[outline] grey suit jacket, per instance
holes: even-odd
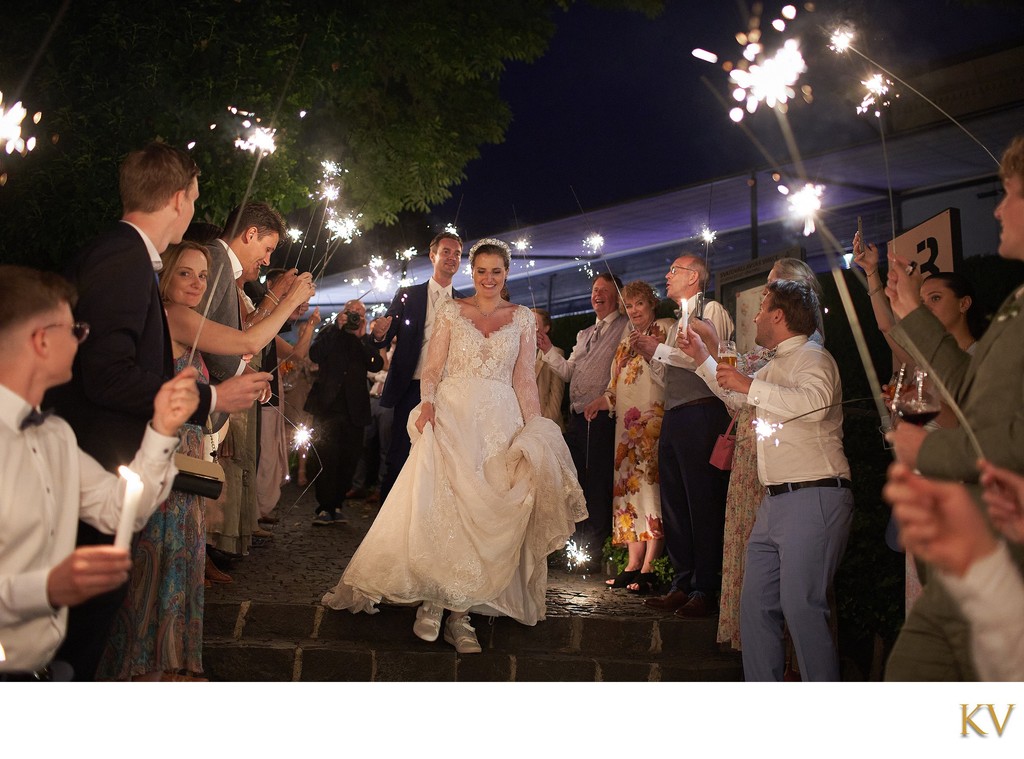
[[[953,395],[977,437],[986,458],[996,464],[1019,472],[1024,470],[1024,320],[1024,298],[1016,299],[1011,295],[978,343],[973,356],[962,351],[936,318],[923,305],[908,315],[890,332],[899,344],[911,351],[915,348],[920,351]],[[922,474],[949,480],[977,481],[977,456],[963,428],[934,430],[926,436],[918,455],[917,464]]]
[[[213,321],[237,329],[241,329],[238,292],[226,245],[222,240],[216,240],[207,247],[211,258],[211,268],[208,275],[208,288],[197,309],[201,314],[206,308],[206,303],[210,302],[208,318]],[[211,382],[215,384],[236,375],[241,359],[241,355],[225,356],[204,352],[202,354],[209,370]]]

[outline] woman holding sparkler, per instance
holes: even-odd
[[[114,621],[98,675],[99,679],[195,679],[202,673],[202,640],[205,562],[204,499],[197,495],[174,490],[135,539],[128,594]],[[187,241],[170,246],[163,254],[159,288],[167,314],[176,372],[180,372],[190,360],[205,383],[209,376],[199,350],[229,355],[255,352],[271,341],[296,307],[314,294],[310,275],[302,274],[270,315],[244,332],[202,319],[194,310],[206,289],[209,257],[203,246]],[[200,459],[204,453],[201,427],[183,424],[180,453]],[[198,350],[191,351],[199,331]]]
[[[331,608],[376,613],[376,603],[420,604],[412,631],[423,640],[434,641],[439,636],[443,611],[451,610],[443,636],[460,654],[481,652],[468,612],[509,616],[529,626],[545,618],[546,556],[561,548],[587,513],[570,454],[556,425],[541,415],[534,370],[536,331],[534,315],[525,307],[512,305],[500,297],[512,254],[503,241],[485,238],[471,248],[470,259],[476,294],[470,298],[444,301],[438,308],[421,381],[422,402],[411,416],[412,451],[371,528],[334,589],[322,601]]]
[[[612,544],[628,546],[628,562],[623,571],[606,583],[613,588],[626,588],[635,593],[648,594],[659,582],[651,564],[662,555],[664,544],[658,471],[658,442],[664,410],[664,387],[653,379],[649,362],[633,348],[627,334],[619,344],[612,362],[608,389],[585,408],[584,415],[590,422],[600,410],[614,411],[616,420],[615,433],[616,445],[613,499]],[[622,287],[622,301],[635,332],[653,336],[663,343],[673,323],[672,319],[654,319],[659,298],[647,282],[635,281]]]

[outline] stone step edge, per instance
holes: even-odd
[[[403,681],[409,682],[430,681],[571,681],[702,682],[742,680],[742,668],[737,655],[709,655],[682,661],[661,661],[638,658],[586,657],[559,654],[515,653],[487,649],[480,655],[460,655],[449,648],[430,651],[416,651],[397,649],[354,649],[331,644],[306,645],[256,644],[227,640],[210,644],[208,651],[215,663],[207,668],[215,681],[331,681],[344,682]],[[236,680],[225,680],[217,675],[241,668],[247,676]],[[230,664],[224,667],[224,656]]]

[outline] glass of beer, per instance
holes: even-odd
[[[730,340],[723,340],[718,343],[718,363],[723,363],[736,368],[737,364],[737,351],[735,342]]]

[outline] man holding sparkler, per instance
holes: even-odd
[[[614,473],[615,422],[608,411],[599,411],[592,421],[587,421],[583,412],[590,403],[603,394],[608,384],[614,354],[628,324],[628,318],[620,310],[618,294],[622,283],[610,273],[600,273],[593,281],[591,302],[596,316],[595,324],[579,332],[569,360],[554,350],[548,333],[537,330],[537,344],[544,360],[562,380],[569,383],[570,413],[565,437],[583,490],[589,516],[577,529],[576,544],[592,556],[600,556],[605,541],[612,531],[612,517]]]
[[[376,320],[372,334],[374,347],[387,349],[396,340],[392,361],[380,401],[381,407],[394,409],[391,439],[387,457],[387,470],[381,486],[380,499],[383,503],[409,455],[411,444],[407,429],[409,413],[420,403],[420,376],[427,346],[433,327],[435,311],[445,299],[464,296],[452,288],[452,279],[459,270],[463,245],[461,239],[455,232],[446,230],[436,235],[429,245],[429,256],[434,272],[426,283],[400,288],[384,317]]]
[[[731,404],[746,403],[756,408],[758,476],[768,492],[759,507],[747,549],[740,613],[744,673],[746,681],[782,681],[785,667],[784,625],[788,625],[804,681],[837,681],[840,675],[838,654],[830,631],[827,592],[844,551],[852,522],[853,504],[849,467],[842,444],[842,390],[838,367],[829,352],[807,338],[817,330],[819,301],[808,283],[777,279],[769,283],[755,320],[757,345],[776,350],[775,357],[751,377],[711,357],[699,336],[691,328],[678,344],[698,364],[697,373],[715,393]]]
[[[120,167],[119,186],[124,215],[119,223],[77,255],[67,274],[80,292],[74,316],[91,325],[91,338],[77,353],[71,383],[55,389],[49,399],[73,428],[81,448],[111,472],[131,459],[140,443],[153,410],[153,402],[163,382],[172,376],[174,363],[166,319],[154,271],[162,267],[159,255],[170,243],[179,242],[192,219],[198,194],[198,168],[188,153],[162,143],[153,143],[128,155]],[[69,616],[68,635],[58,656],[74,665],[77,679],[91,680],[107,642],[109,627],[124,598],[123,588],[76,607]],[[227,380],[215,389],[202,383],[197,389],[201,401],[190,422],[203,425],[211,411],[231,412],[248,406],[267,388],[270,374],[252,374]],[[79,525],[78,545],[110,543],[110,538],[84,522]]]
[[[1016,473],[1024,473],[1024,351],[1020,350],[1024,340],[1024,287],[1017,288],[1002,305],[972,355],[962,351],[934,315],[920,303],[919,280],[902,257],[890,253],[887,293],[895,315],[901,320],[890,333],[920,364],[931,366],[933,378],[943,383],[962,413],[961,427],[929,431],[903,422],[889,433],[898,461],[928,477],[972,483],[978,482],[977,459],[982,458]],[[941,582],[925,582],[924,591],[906,620],[887,664],[886,678],[892,680],[972,680],[978,678],[969,651],[970,630],[957,605]],[[994,213],[1001,226],[999,256],[1024,261],[1024,136],[1018,135],[1003,154],[999,172],[1006,193]]]
[[[650,362],[654,379],[665,386],[665,410],[659,442],[658,458],[662,511],[667,553],[676,573],[672,586],[666,595],[644,600],[647,606],[688,618],[706,617],[717,611],[717,597],[720,590],[728,474],[712,466],[709,461],[716,439],[728,428],[729,416],[722,403],[694,373],[696,364],[676,346],[678,333],[690,315],[696,319],[698,298],[706,289],[710,274],[705,263],[699,256],[684,253],[675,260],[666,275],[668,297],[681,305],[682,317],[668,332],[665,344],[653,337],[634,334],[630,337],[635,349]],[[706,301],[703,315],[724,339],[731,337],[735,326],[727,311],[715,301]]]
[[[71,672],[59,672],[49,666],[66,632],[68,608],[124,585],[132,562],[127,548],[104,545],[74,546],[78,518],[107,535],[118,529],[128,488],[79,448],[73,431],[63,420],[38,412],[45,390],[68,381],[79,344],[89,336],[89,325],[74,320],[71,309],[77,298],[73,286],[59,276],[22,267],[0,265],[0,276],[10,289],[0,307],[0,448],[5,452],[0,478],[0,521],[4,526],[4,538],[0,543],[0,638],[6,657],[0,659],[0,681],[70,679]],[[152,416],[129,468],[143,481],[133,521],[124,523],[128,531],[140,530],[170,490],[176,471],[173,461],[178,429],[195,411],[199,402],[195,371],[191,367],[161,386],[152,400]]]

